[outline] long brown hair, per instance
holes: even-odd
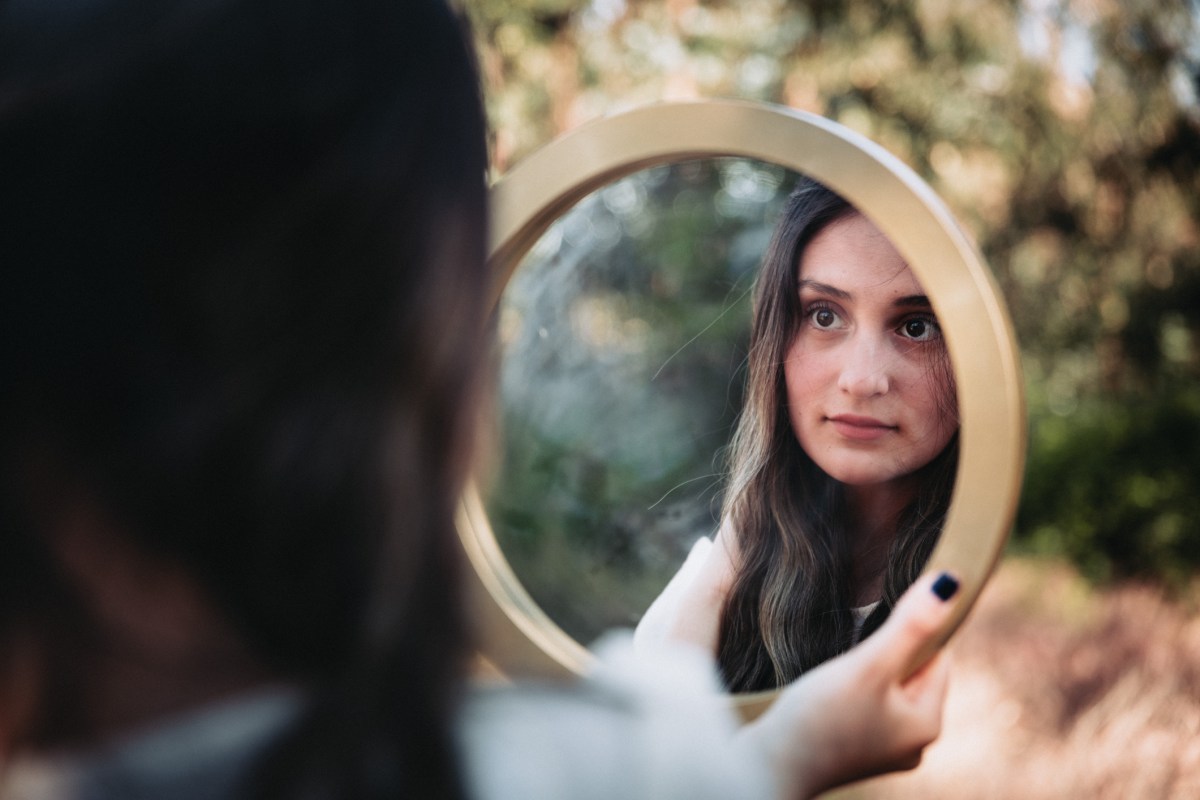
[[[71,698],[88,680],[84,658],[110,642],[55,558],[37,500],[58,505],[80,484],[116,519],[135,548],[186,570],[272,676],[308,690],[306,710],[258,764],[244,794],[304,798],[460,797],[453,718],[469,642],[453,517],[470,458],[485,331],[485,146],[483,113],[469,40],[444,0],[105,0],[86,4],[16,3],[0,12],[0,253],[4,266],[5,388],[0,399],[0,659],[8,654],[18,633],[33,630],[51,661],[44,679],[47,701],[19,746],[50,747],[92,736]],[[47,454],[70,474],[35,488],[26,477],[32,461]]]
[[[853,565],[849,542],[846,487],[822,471],[802,449],[791,427],[782,365],[802,319],[797,270],[804,248],[827,226],[857,212],[845,199],[815,181],[806,178],[791,195],[774,233],[756,285],[745,403],[730,449],[730,482],[722,515],[727,529],[736,536],[739,558],[720,622],[718,662],[727,686],[733,691],[755,691],[779,686],[846,649],[882,624],[899,595],[921,572],[941,531],[957,466],[957,434],[931,463],[920,469],[917,496],[903,512],[889,551],[882,600],[858,631],[851,609],[854,599]],[[949,362],[944,350],[931,366],[932,378],[953,386]],[[941,413],[956,414],[952,389],[942,403]]]

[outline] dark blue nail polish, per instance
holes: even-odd
[[[955,595],[959,588],[959,581],[948,573],[942,572],[932,585],[932,591],[941,601],[946,601]]]

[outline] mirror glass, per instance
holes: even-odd
[[[587,643],[611,627],[634,627],[680,568],[697,540],[716,534],[728,481],[730,441],[744,403],[753,285],[789,194],[803,176],[770,162],[726,157],[688,160],[642,169],[588,194],[554,222],[521,260],[502,293],[498,309],[500,445],[484,501],[496,540],[520,582],[550,619],[576,641]],[[912,277],[903,307],[870,308],[806,291],[801,303],[815,304],[816,335],[832,341],[844,325],[886,325],[884,341],[930,375],[951,375],[944,346],[925,342],[938,334],[931,311],[913,298],[924,293]],[[889,554],[870,551],[837,580],[877,596],[882,586],[864,586],[863,574],[879,573]],[[880,433],[857,419],[848,424],[849,447],[868,453],[879,448]],[[869,615],[869,602],[851,592],[844,599],[852,631],[825,631],[827,637],[854,635]],[[954,415],[953,380],[948,377],[947,414]],[[927,537],[918,555],[923,565],[935,540]],[[954,473],[952,461],[942,494],[947,501]],[[763,677],[756,689],[776,685]],[[840,283],[825,273],[822,283]]]

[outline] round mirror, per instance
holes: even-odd
[[[486,658],[507,673],[572,674],[585,670],[590,657],[579,643],[614,625],[632,627],[680,564],[695,539],[715,532],[726,482],[723,454],[742,408],[752,283],[788,194],[807,175],[850,202],[908,265],[930,309],[908,306],[895,318],[927,339],[922,321],[937,314],[957,382],[958,468],[950,509],[929,566],[950,569],[963,578],[963,601],[945,640],[976,597],[1000,552],[1015,507],[1022,464],[1024,424],[1016,352],[1001,301],[977,254],[928,187],[881,148],[827,120],[782,109],[733,101],[654,106],[584,127],[533,155],[496,185],[493,195],[493,254],[501,361],[499,402],[502,447],[484,499],[473,493],[465,501],[460,528],[479,581],[475,588]],[[737,696],[747,716],[769,703],[768,694]]]

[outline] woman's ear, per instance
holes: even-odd
[[[0,763],[6,763],[36,727],[45,684],[42,652],[39,641],[33,631],[19,627],[9,631],[7,640],[0,644]]]
[[[68,498],[61,508],[46,520],[45,534],[63,576],[101,632],[111,642],[163,664],[183,663],[198,654],[199,642],[208,639],[217,627],[214,612],[189,574],[164,559],[142,552],[109,513],[98,503],[81,494]]]
[[[72,663],[55,663],[49,674],[64,675],[80,694],[65,736],[80,732],[92,737],[116,733],[223,698],[273,678],[195,575],[171,560],[145,551],[111,513],[84,491],[66,496],[57,510],[42,517],[42,531],[68,594],[76,600],[77,624],[56,626],[59,633],[73,640],[48,643],[43,653]]]

